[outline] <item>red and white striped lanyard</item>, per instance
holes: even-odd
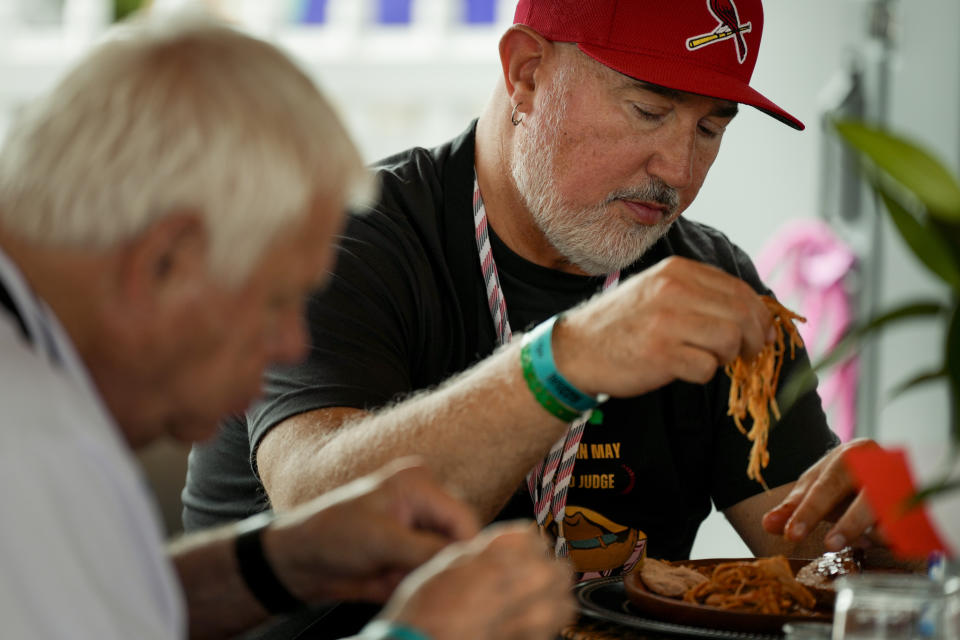
[[[567,432],[554,443],[546,457],[537,464],[526,476],[527,484],[534,506],[537,523],[542,528],[546,526],[548,516],[552,515],[558,531],[555,552],[558,557],[566,557],[568,552],[563,523],[568,490],[583,430],[590,416],[588,411],[571,424]],[[500,346],[511,341],[512,332],[507,315],[506,302],[502,290],[490,243],[487,218],[477,179],[475,174],[473,200],[475,236],[481,268],[485,283],[488,305]],[[603,291],[613,287],[619,283],[620,271],[608,275],[603,286]]]

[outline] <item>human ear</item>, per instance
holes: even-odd
[[[121,276],[121,290],[127,299],[141,309],[156,311],[156,306],[182,298],[207,280],[209,239],[206,226],[200,216],[192,211],[165,215],[154,223],[128,243],[122,263]]]
[[[553,44],[528,27],[521,25],[514,25],[502,37],[499,44],[500,57],[505,87],[513,105],[520,105],[516,111],[527,114],[533,105],[533,98],[537,85],[536,71],[540,68],[545,56],[552,52]]]

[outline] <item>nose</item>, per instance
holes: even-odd
[[[672,125],[658,132],[653,152],[647,162],[647,173],[659,177],[667,184],[675,189],[681,189],[689,186],[692,182],[696,140],[696,128],[676,120]]]

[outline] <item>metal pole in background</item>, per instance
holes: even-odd
[[[881,126],[887,124],[890,92],[890,62],[893,48],[894,0],[869,0],[865,8],[865,39],[851,51],[845,67],[825,90],[822,99],[822,128],[820,199],[821,215],[858,256],[858,264],[846,282],[854,307],[854,322],[860,322],[875,315],[882,305],[882,267],[884,258],[882,206],[863,179],[857,167],[858,160],[852,151],[842,145],[830,126],[830,121],[835,118],[859,119]],[[879,376],[879,345],[873,340],[867,342],[859,352],[856,436],[876,438],[880,403]]]
[[[876,125],[885,127],[889,121],[890,83],[890,68],[893,46],[893,0],[875,0],[869,8],[868,40],[864,48],[865,68],[865,84],[864,119]],[[859,309],[858,320],[875,317],[883,304],[883,268],[885,253],[883,239],[884,219],[883,204],[858,174],[856,179],[864,196],[861,200],[864,218],[869,227],[869,257],[863,283],[864,297]],[[862,407],[862,419],[858,420],[857,435],[876,439],[878,435],[878,416],[882,399],[879,384],[880,360],[880,347],[878,339],[869,340],[861,355],[861,382],[858,395],[858,407]]]

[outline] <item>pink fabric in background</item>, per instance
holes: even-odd
[[[760,275],[784,304],[807,319],[807,323],[798,323],[798,328],[805,342],[812,361],[816,362],[838,343],[853,319],[853,305],[845,285],[846,277],[856,266],[856,255],[825,222],[812,218],[791,221],[780,229],[761,252],[756,262]],[[844,443],[853,437],[856,423],[856,401],[858,374],[857,358],[853,357],[821,374],[819,391],[833,429]]]

